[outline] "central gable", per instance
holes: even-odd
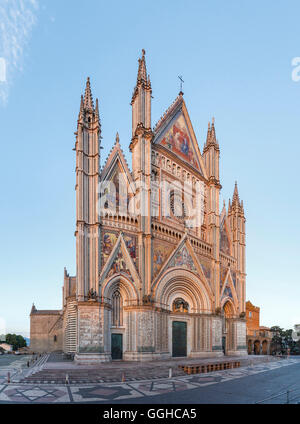
[[[171,151],[177,156],[184,161],[196,169],[200,172],[201,170],[199,162],[193,145],[191,136],[187,125],[184,117],[181,110],[171,121],[162,135],[157,142]]]
[[[195,169],[203,176],[205,176],[204,167],[200,151],[198,145],[189,117],[183,98],[177,106],[166,113],[156,129],[154,143],[162,146],[171,152],[180,159]]]

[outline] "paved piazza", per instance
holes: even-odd
[[[195,389],[208,388],[211,386],[222,392],[222,384],[225,389],[226,383],[236,381],[237,384],[253,376],[265,373],[266,380],[272,377],[272,372],[284,370],[283,374],[289,374],[289,367],[294,370],[295,367],[300,370],[300,360],[292,358],[263,363],[259,363],[239,368],[205,374],[175,377],[170,379],[161,379],[115,383],[81,384],[38,384],[12,383],[8,384],[3,381],[0,385],[0,403],[110,403],[114,402],[139,403],[161,403],[171,401],[174,397],[174,401],[202,403],[203,397],[192,400],[195,395]],[[11,366],[21,365],[11,362]],[[2,366],[7,367],[10,365],[6,364]],[[22,358],[24,366],[25,358]],[[261,398],[267,397],[267,394]],[[188,400],[184,400],[187,396]]]
[[[30,362],[31,358],[31,355],[18,356],[5,354],[7,355],[1,355],[0,358],[0,384],[7,382],[7,375],[9,371],[11,378],[12,378],[17,375],[19,375],[21,371],[25,369],[28,359]]]

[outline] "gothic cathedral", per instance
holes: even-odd
[[[89,78],[81,102],[76,133],[76,276],[71,276],[64,270],[63,301],[62,310],[39,310],[33,305],[31,312],[31,349],[36,352],[59,350],[73,354],[77,363],[97,363],[117,359],[142,361],[175,357],[207,357],[246,354],[245,287],[245,220],[243,204],[235,184],[233,197],[220,213],[219,198],[221,187],[219,176],[219,161],[220,149],[216,136],[214,120],[208,125],[207,139],[201,154],[183,96],[182,91],[153,128],[151,124],[151,83],[146,71],[145,53],[143,49],[139,62],[137,80],[132,97],[132,135],[129,147],[132,157],[132,170],[130,170],[121,148],[118,133],[115,143],[102,168],[100,163],[101,141],[101,127],[97,99],[94,106]]]

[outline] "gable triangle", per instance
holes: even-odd
[[[114,275],[122,275],[122,274],[133,281],[141,281],[138,274],[134,263],[128,250],[122,234],[121,232],[120,234],[110,256],[107,260],[100,274],[100,283],[106,279],[111,277]]]
[[[186,268],[193,272],[197,273],[197,267],[196,267],[193,259],[186,245],[186,243],[184,243],[173,255],[169,262],[167,266],[167,269],[173,267],[177,267]]]
[[[124,174],[126,180],[127,185],[130,185],[131,191],[134,192],[135,188],[134,182],[126,160],[120,145],[118,141],[117,141],[108,156],[101,172],[101,180],[112,180],[114,175],[116,172]]]
[[[221,290],[221,300],[225,298],[225,297],[229,297],[230,298],[236,302],[238,302],[237,296],[235,288],[234,280],[233,280],[230,268],[229,267],[224,280],[223,285],[223,286]]]
[[[167,113],[156,131],[154,143],[160,145],[166,149],[200,173],[202,176],[206,177],[205,168],[196,137],[195,136],[191,122],[183,99],[178,104],[176,108],[171,108],[169,114]]]

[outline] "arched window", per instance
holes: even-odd
[[[123,324],[123,303],[121,295],[118,289],[113,293],[112,298],[112,326],[122,326]]]
[[[173,312],[183,312],[188,313],[189,311],[189,305],[184,299],[180,298],[176,298],[173,303],[173,307],[172,308]]]

